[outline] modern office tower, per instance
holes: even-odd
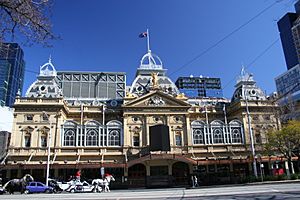
[[[290,119],[300,119],[300,114],[299,103],[300,97],[299,93],[300,89],[300,70],[299,66],[300,62],[300,1],[298,0],[295,4],[296,13],[288,13],[283,16],[278,22],[278,26],[285,58],[287,67],[287,71],[275,78],[279,101],[278,101],[282,108],[283,113],[281,113],[281,118],[283,122]]]
[[[2,43],[0,46],[0,106],[7,106],[11,107],[15,102],[15,98],[18,92],[20,93],[22,92],[24,77],[25,66],[24,55],[23,51],[19,45],[15,43]]]
[[[295,35],[297,34],[293,34],[292,28],[293,30],[294,23],[299,15],[296,13],[288,13],[282,17],[278,22],[278,27],[282,44],[283,49],[287,67],[287,69],[293,68],[292,67],[299,63],[298,56],[296,49],[296,47],[294,41],[294,35],[297,36]]]
[[[175,83],[179,90],[183,93],[188,97],[223,97],[222,89],[221,86],[221,82],[220,78],[213,78],[205,77],[199,76],[201,77],[195,77],[192,76],[188,77],[179,77]]]
[[[276,85],[278,94],[280,96],[288,95],[290,93],[294,93],[300,90],[300,68],[299,64],[298,64],[284,73],[275,78]]]

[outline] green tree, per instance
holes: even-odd
[[[16,38],[20,39],[26,44],[30,45],[34,43],[38,43],[43,45],[48,46],[50,40],[57,38],[52,32],[52,26],[50,22],[50,10],[51,6],[49,0],[0,0],[0,43],[6,41],[15,41]]]
[[[267,142],[265,146],[266,151],[270,154],[272,155],[280,153],[282,155],[287,159],[289,163],[291,163],[293,154],[297,156],[298,158],[298,163],[297,167],[299,171],[300,155],[300,150],[299,152],[300,143],[300,121],[296,121],[292,120],[294,121],[290,121],[280,130],[272,131],[267,133]]]

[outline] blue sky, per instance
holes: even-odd
[[[224,96],[230,98],[234,91],[235,78],[239,73],[243,63],[249,72],[253,73],[258,85],[269,94],[276,90],[274,78],[287,70],[280,40],[275,43],[268,51],[251,65],[250,63],[275,41],[279,38],[279,34],[276,22],[287,12],[294,12],[293,0],[286,0],[280,1],[258,17],[193,62],[185,65],[190,61],[263,10],[273,4],[277,0],[162,0],[154,0],[150,1],[142,0],[104,0],[100,1],[94,0],[75,0],[71,1],[63,0],[55,0],[53,8],[52,21],[55,33],[61,36],[62,40],[54,41],[52,48],[46,48],[36,45],[29,47],[24,47],[26,66],[27,70],[38,72],[40,66],[46,62],[51,53],[53,63],[57,70],[88,71],[115,71],[127,72],[127,85],[131,85],[141,58],[147,52],[146,39],[139,38],[138,34],[149,28],[150,34],[151,50],[161,58],[164,66],[168,71],[170,78],[175,82],[178,76],[200,75],[221,78]],[[29,86],[36,78],[36,74],[26,71],[23,95]]]

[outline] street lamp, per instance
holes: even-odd
[[[207,109],[207,105],[205,105],[204,108],[205,108],[204,111],[201,112],[206,114],[205,115],[207,128],[207,134],[208,134],[207,137],[207,142],[205,138],[204,142],[205,140],[207,144],[210,144],[214,142],[209,140],[212,138],[211,137],[208,133],[211,131],[209,131],[209,126],[210,126],[209,124],[208,113],[212,112],[210,111]],[[217,111],[213,109],[212,111],[214,113]]]
[[[50,124],[50,128],[48,136],[48,140],[47,145],[48,143],[47,160],[46,176],[46,186],[48,186],[49,173],[50,163],[50,151],[51,139],[52,123],[49,116],[46,112],[43,112],[43,117],[47,118],[47,120]]]
[[[251,123],[250,114],[248,106],[248,100],[246,95],[246,91],[244,88],[244,95],[246,106],[246,110],[248,122],[248,126],[250,137],[251,148],[253,159],[253,169],[254,175],[257,179],[258,176],[257,174],[256,159],[254,143],[253,132],[252,133]],[[251,79],[252,77],[251,73],[248,77],[247,81],[249,81],[250,77]]]

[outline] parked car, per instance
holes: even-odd
[[[47,193],[51,193],[53,192],[53,188],[45,185],[46,184],[44,184],[40,182],[29,182],[24,192],[25,194],[32,193],[42,193],[46,192]]]

